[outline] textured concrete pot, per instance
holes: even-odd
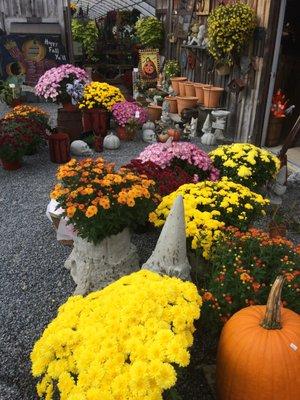
[[[172,86],[173,89],[176,94],[179,94],[179,82],[183,82],[188,80],[187,79],[186,77],[173,77],[175,78],[171,78],[171,82]]]
[[[97,290],[118,279],[124,275],[129,274],[139,269],[139,262],[136,248],[131,242],[130,229],[126,228],[118,234],[106,238],[96,245],[78,236],[74,238],[74,248],[65,263],[65,268],[69,269],[72,277],[77,286],[74,294],[85,294]]]
[[[149,105],[151,106],[148,106],[148,113],[150,121],[154,122],[160,119],[160,118],[162,114],[162,106],[153,105]]]
[[[181,115],[182,110],[186,108],[193,108],[197,106],[197,104],[198,98],[193,96],[191,97],[182,97],[178,96],[177,99],[178,114]]]

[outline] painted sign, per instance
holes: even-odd
[[[158,80],[159,70],[159,51],[156,49],[148,49],[146,50],[140,50],[139,53],[139,73],[142,80],[148,82],[154,82]]]
[[[59,35],[26,35],[16,34],[14,35],[6,35],[0,37],[0,63],[1,67],[0,74],[4,80],[15,83],[24,84],[31,86],[35,86],[38,80],[48,69],[67,62],[66,52]]]

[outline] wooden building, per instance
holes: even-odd
[[[256,11],[258,24],[249,47],[243,56],[239,65],[232,68],[230,74],[226,76],[217,76],[214,63],[207,50],[185,44],[191,23],[197,19],[202,24],[206,24],[208,14],[222,2],[218,0],[156,0],[157,15],[164,22],[166,31],[166,58],[181,60],[182,74],[197,82],[209,83],[225,88],[222,106],[231,112],[227,126],[227,137],[232,140],[250,142],[261,145],[265,144],[269,128],[271,102],[274,91],[281,88],[291,103],[296,106],[293,115],[285,119],[282,131],[282,141],[287,134],[300,112],[300,82],[298,78],[300,71],[300,39],[299,35],[300,5],[298,0],[243,0]],[[231,91],[228,84],[235,79],[244,87],[238,93]],[[196,65],[191,69],[189,63],[183,64],[189,55]],[[181,21],[185,20],[180,35],[176,35],[181,16]]]

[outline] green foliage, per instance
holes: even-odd
[[[229,65],[233,65],[235,57],[239,55],[244,47],[249,41],[257,22],[254,10],[247,4],[237,2],[224,5],[222,4],[213,10],[208,18],[208,50],[215,60]]]
[[[5,102],[9,107],[15,99],[19,98],[21,94],[21,90],[19,85],[11,84],[15,86],[14,88],[10,87],[9,83],[8,83],[4,81],[0,81],[0,102]]]
[[[273,239],[266,233],[252,228],[248,232],[243,233],[233,228],[229,228],[225,237],[221,237],[213,247],[211,261],[211,272],[205,289],[202,290],[203,300],[203,310],[205,321],[210,320],[211,324],[217,326],[225,321],[237,311],[247,306],[257,304],[266,304],[270,288],[277,275],[284,274],[286,279],[282,294],[283,305],[299,313],[300,309],[299,293],[300,275],[299,271],[300,265],[300,249],[287,240],[279,237]]]
[[[145,17],[140,19],[135,23],[136,34],[140,43],[147,48],[156,48],[160,49],[162,47],[163,37],[163,26],[161,22],[155,17]]]
[[[83,22],[73,18],[72,23],[72,31],[73,39],[81,43],[86,54],[89,60],[92,61],[96,60],[95,55],[95,50],[97,42],[99,38],[100,34],[95,21],[91,20],[87,22]]]
[[[170,78],[180,76],[181,69],[180,68],[179,62],[176,60],[169,60],[165,63],[164,70],[164,71],[166,78]]]

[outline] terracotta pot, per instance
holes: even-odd
[[[193,83],[187,82],[189,83],[185,83],[185,95],[189,97],[193,97],[197,95],[196,94],[195,88]]]
[[[179,95],[182,97],[186,96],[186,92],[185,87],[186,82],[185,81],[183,82],[179,82]]]
[[[49,138],[49,142],[50,160],[54,163],[62,164],[67,162],[71,159],[70,154],[70,140],[68,134],[64,133],[58,133],[56,134],[52,134]]]
[[[69,102],[63,102],[62,105],[64,110],[69,111],[74,111],[76,110],[76,106]]]
[[[129,141],[133,140],[136,134],[136,130],[130,129],[129,129],[125,126],[126,127],[120,126],[118,126],[116,130],[117,132],[117,136],[118,136],[120,140]]]
[[[162,107],[160,106],[155,105],[152,105],[148,106],[148,111],[149,119],[153,122],[159,120],[162,114]]]
[[[273,221],[269,223],[269,236],[272,238],[278,237],[278,236],[282,237],[286,237],[286,234],[287,228],[285,224],[278,224]]]
[[[106,136],[107,132],[109,128],[109,114],[107,110],[103,109],[93,109],[91,110],[84,110],[82,116],[83,128],[85,132],[89,131],[93,131],[94,132],[96,136],[102,136],[102,137]]]
[[[176,94],[179,94],[179,82],[183,82],[188,80],[187,79],[186,77],[175,77],[170,79],[171,81],[172,87]]]
[[[170,97],[166,97],[165,100],[167,100],[169,104],[170,108],[170,113],[177,113],[178,109],[177,111],[177,98],[175,97],[168,96]]]
[[[21,168],[21,160],[8,161],[1,159],[1,163],[4,170],[11,171],[17,170]]]
[[[178,96],[177,99],[178,114],[181,115],[182,110],[186,108],[193,108],[197,106],[198,97],[182,97]]]
[[[196,97],[197,97],[200,104],[203,104],[204,102],[204,96],[203,87],[212,87],[212,85],[205,84],[201,83],[194,83],[195,93]]]
[[[271,115],[269,122],[268,129],[267,133],[266,146],[271,147],[277,146],[279,143],[282,129],[285,118],[276,118],[272,116]]]
[[[217,87],[211,86],[213,87],[205,87],[204,85],[203,89],[204,95],[204,106],[207,108],[215,108],[219,107],[220,99],[221,95],[224,90],[223,88]]]

